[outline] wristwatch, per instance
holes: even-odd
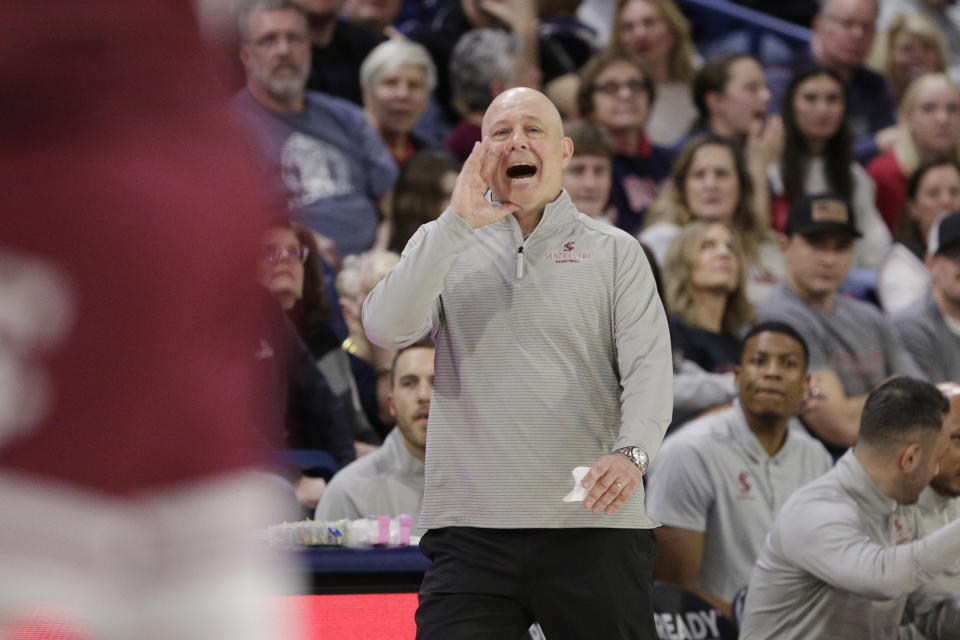
[[[646,474],[649,464],[649,457],[645,451],[639,446],[627,446],[615,450],[613,453],[617,453],[627,456],[641,471],[641,473]]]

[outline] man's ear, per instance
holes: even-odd
[[[571,138],[564,136],[561,141],[562,169],[566,169],[572,159],[574,151],[574,144]]]
[[[391,416],[396,417],[396,411],[394,403],[394,399],[391,391],[387,396],[387,401],[389,412]]]
[[[733,370],[734,376],[734,384],[735,388],[739,391],[741,387],[740,386],[740,375],[743,368],[739,365],[735,365]]]
[[[905,473],[911,473],[917,469],[920,463],[922,449],[920,444],[916,442],[912,442],[902,449],[898,462],[901,470]]]

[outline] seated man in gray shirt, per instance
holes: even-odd
[[[778,509],[795,490],[825,473],[833,465],[829,452],[794,419],[808,393],[807,348],[803,339],[791,326],[778,322],[765,322],[751,329],[744,339],[740,365],[734,370],[738,396],[732,408],[697,419],[666,439],[658,457],[651,466],[647,489],[648,510],[663,526],[657,530],[658,551],[655,559],[654,578],[681,585],[705,598],[730,619],[730,604],[738,590],[747,585],[751,570]]]
[[[919,587],[960,566],[960,519],[921,539],[917,539],[916,507],[902,507],[916,502],[924,488],[935,475],[948,442],[943,420],[950,404],[934,386],[912,378],[896,377],[873,390],[864,405],[858,441],[828,473],[795,492],[778,514],[755,565],[747,592],[740,640],[834,638],[868,638],[872,640],[917,637],[916,630],[929,640],[958,637],[960,613],[956,600],[940,596],[939,601],[917,603],[916,629],[900,631],[901,620],[909,595],[919,599],[927,595]]]
[[[931,275],[931,292],[893,318],[892,323],[903,343],[931,382],[960,380],[960,212],[955,212],[940,219],[931,230],[927,251],[926,263]]]
[[[861,411],[868,392],[892,374],[925,378],[888,325],[882,313],[872,305],[837,293],[847,276],[852,262],[854,239],[860,235],[855,227],[848,203],[837,195],[821,194],[802,198],[792,204],[780,246],[786,262],[786,277],[757,309],[758,319],[784,321],[795,327],[805,339],[810,349],[811,393],[815,399],[803,418],[808,427],[837,455],[856,441]]]
[[[414,533],[419,536],[424,532],[417,523],[423,496],[427,423],[434,380],[434,346],[429,338],[399,350],[395,356],[391,373],[390,408],[398,423],[388,435],[380,449],[351,463],[335,475],[326,489],[317,507],[315,516],[317,520],[355,519],[375,515],[414,514]]]

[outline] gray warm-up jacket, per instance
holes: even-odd
[[[538,227],[524,239],[514,215],[475,230],[451,209],[419,229],[407,245],[400,262],[366,299],[362,318],[369,339],[383,347],[399,348],[432,333],[436,342],[436,377],[429,417],[425,493],[420,523],[422,527],[466,526],[504,528],[555,528],[576,527],[651,528],[657,525],[645,512],[641,488],[614,515],[592,514],[578,502],[566,503],[560,499],[573,488],[572,468],[592,465],[599,457],[627,444],[642,446],[653,459],[672,416],[671,350],[666,320],[649,265],[636,239],[620,230],[579,213],[564,190],[546,209]]]

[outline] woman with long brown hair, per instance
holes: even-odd
[[[874,184],[863,168],[853,160],[852,139],[846,117],[846,100],[843,80],[833,71],[821,66],[811,65],[796,72],[788,85],[781,107],[785,134],[782,161],[769,167],[769,175],[773,200],[773,216],[775,228],[782,229],[790,204],[808,195],[826,192],[836,193],[851,204],[856,227],[863,235],[854,246],[854,267],[877,267],[891,241],[891,236],[876,207]]]
[[[365,416],[359,401],[356,385],[346,355],[340,348],[340,341],[329,326],[330,310],[324,294],[323,269],[311,231],[285,217],[278,217],[265,232],[257,272],[257,280],[277,301],[310,351],[334,395],[338,396],[353,430],[359,455],[369,451],[371,445],[379,445],[380,439]]]

